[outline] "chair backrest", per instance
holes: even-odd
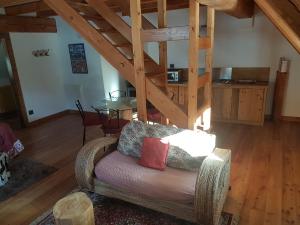
[[[78,98],[75,102],[75,104],[78,109],[82,119],[83,121],[85,118],[85,113],[81,104]]]
[[[118,126],[112,128],[119,128],[120,124],[118,123],[120,123],[119,110],[110,109],[104,108],[94,108],[94,110],[98,113],[100,117],[105,118],[107,118],[108,122],[108,126],[109,124],[116,125]],[[113,120],[115,120],[118,122],[116,123],[112,123]]]
[[[107,119],[108,121],[109,117],[108,109],[102,108],[104,109],[100,108],[97,108],[93,106],[90,107],[95,110],[98,114],[100,119],[106,120],[104,119]]]
[[[116,91],[109,92],[109,96],[111,100],[122,97],[126,97],[127,95],[126,91],[122,90],[114,90]]]

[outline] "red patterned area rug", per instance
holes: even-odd
[[[95,217],[95,221],[96,225],[196,225],[193,223],[187,222],[165,214],[158,212],[139,206],[125,202],[120,200],[108,198],[98,194],[82,190],[79,190],[85,192],[92,201],[94,206]],[[55,225],[54,216],[53,218],[52,210],[49,210],[39,217],[33,221],[30,225]],[[223,212],[221,220],[219,225],[237,225],[239,220],[238,216],[229,213]]]

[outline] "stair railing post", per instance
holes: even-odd
[[[204,111],[202,116],[203,124],[203,130],[209,130],[211,126],[211,115],[212,95],[212,69],[213,59],[214,39],[214,33],[215,15],[215,11],[213,8],[207,7],[207,36],[210,40],[210,48],[206,49],[205,64],[205,72],[207,72],[209,77],[207,82],[204,88],[204,101],[206,110]]]
[[[200,3],[195,0],[189,0],[189,56],[188,85],[188,129],[195,129],[196,127],[198,100],[197,102],[198,88],[198,60],[199,52],[198,48],[199,38],[200,10]]]
[[[168,68],[167,55],[167,42],[165,41],[163,42],[159,42],[159,64],[164,74],[165,74],[164,79],[165,86],[166,88],[168,84],[167,75]],[[159,0],[157,1],[158,15],[158,28],[166,28],[167,26],[167,1],[165,0]],[[161,121],[162,124],[168,124],[169,122],[169,120],[164,116],[162,116]]]
[[[139,0],[130,0],[130,10],[132,23],[131,27],[132,35],[133,55],[134,59],[134,71],[136,88],[137,108],[138,115],[138,119],[145,122],[147,121],[146,95],[146,82],[145,78],[144,59],[144,51],[142,39],[141,34],[142,26],[142,22],[141,1]]]

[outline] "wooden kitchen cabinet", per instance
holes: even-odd
[[[264,90],[262,89],[254,89],[242,88],[244,89],[240,89],[239,95],[238,116],[238,120],[240,121],[251,122],[261,124],[264,118],[264,112],[263,114],[264,108]]]
[[[213,94],[212,109],[212,118],[214,118],[218,120],[231,120],[235,118],[235,111],[233,107],[234,96],[234,89],[230,88],[214,88],[213,90]]]
[[[251,85],[231,84],[214,84],[212,94],[212,119],[216,121],[228,122],[237,123],[257,125],[263,125],[264,121],[266,98],[267,88],[267,84],[255,84]]]

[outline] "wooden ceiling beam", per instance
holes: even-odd
[[[223,11],[235,17],[242,18],[248,18],[253,16],[254,14],[254,1],[252,0],[195,0],[197,1],[201,4],[213,8],[217,10]]]
[[[37,17],[44,17],[44,18],[52,16],[57,16],[56,12],[50,9],[50,10],[41,11],[37,11],[36,14]]]
[[[11,15],[11,16],[23,14],[29,13],[46,10],[50,10],[50,9],[45,3],[41,2],[32,2],[30,3],[19,5],[7,7],[6,6],[5,11],[6,15]]]
[[[0,32],[39,32],[52,33],[56,33],[57,29],[55,19],[49,18],[41,18],[25,16],[14,16],[0,15]]]
[[[253,0],[197,0],[202,4],[210,6],[218,10],[222,10],[231,15],[240,18],[248,18],[253,16],[254,12],[254,5]],[[0,6],[2,2],[2,4],[6,6],[6,11],[8,15],[17,15],[25,13],[38,12],[36,13],[42,16],[53,15],[56,15],[48,9],[46,5],[43,1],[31,0],[20,0],[18,1],[0,0]],[[107,5],[116,12],[121,12],[125,15],[129,15],[129,7],[126,7],[128,0],[110,0],[106,1]],[[141,8],[143,13],[157,12],[157,0],[143,0]],[[185,8],[189,8],[189,2],[186,0],[171,0],[173,1],[168,1],[167,10],[172,10]],[[77,4],[77,8],[83,7],[86,5],[85,1],[79,0],[73,1],[67,1],[75,6]],[[296,2],[299,0],[290,0]]]
[[[153,29],[143,30],[142,33],[142,40],[145,42],[162,42],[167,41],[184,40],[188,40],[189,38],[189,28],[188,26],[184,26],[182,27],[175,27],[165,28]]]
[[[230,15],[239,18],[251,18],[254,14],[254,8],[255,4],[253,0],[239,0],[234,8],[229,10],[225,10],[223,11]]]
[[[37,2],[41,1],[39,0],[0,0],[0,7],[6,7],[20,5],[28,3]]]
[[[30,2],[20,4],[16,4],[7,6],[5,8],[7,15],[18,15],[26,13],[38,12],[42,11],[43,14],[44,10],[46,12],[53,11],[42,1],[28,1]],[[128,2],[124,1],[124,2],[120,0],[113,0],[115,1],[110,1],[106,4],[115,11],[121,12],[125,14],[125,15],[129,15],[127,10],[125,10],[125,4]],[[157,6],[156,1],[150,0],[152,1],[142,1],[142,12],[144,13],[148,13],[157,11]],[[187,0],[182,1],[175,0],[169,3],[168,2],[167,8],[168,10],[172,10],[182,8],[188,8],[188,1],[185,1]],[[76,0],[78,1],[69,1],[69,3],[73,4],[73,6],[77,3],[83,3],[81,7],[84,7],[84,1]],[[117,2],[121,2],[122,4],[118,6]],[[53,15],[53,13],[50,14]]]
[[[265,14],[286,38],[294,47],[300,54],[300,13],[297,9],[290,1],[274,0],[255,0],[256,3]]]

